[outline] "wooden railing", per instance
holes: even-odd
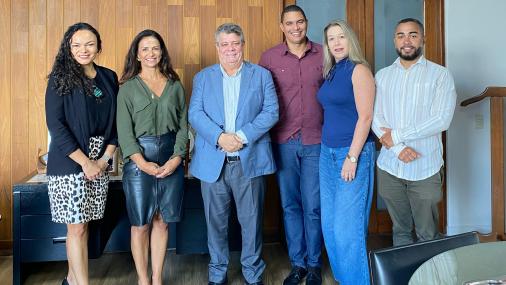
[[[505,191],[504,168],[505,164],[504,157],[504,104],[503,97],[506,97],[506,87],[488,87],[479,95],[465,100],[459,104],[463,107],[480,101],[486,98],[490,98],[490,120],[491,142],[491,195],[492,217],[492,232],[486,235],[490,238],[482,238],[485,240],[505,240],[506,235],[505,230]]]

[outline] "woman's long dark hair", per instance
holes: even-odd
[[[73,35],[80,30],[87,30],[93,33],[97,39],[97,48],[100,53],[102,46],[101,37],[97,30],[89,24],[81,22],[73,25],[68,28],[64,35],[54,62],[52,70],[48,77],[54,77],[54,88],[59,96],[70,94],[71,90],[75,88],[81,88],[85,91],[85,95],[93,96],[92,81],[85,74],[84,69],[74,58],[71,51],[71,40]]]
[[[153,37],[157,39],[160,43],[161,55],[161,59],[158,65],[159,70],[166,78],[171,80],[176,81],[180,80],[178,75],[173,69],[170,57],[168,51],[164,42],[161,36],[157,32],[153,30],[147,29],[148,30],[141,31],[134,39],[131,44],[128,52],[126,56],[125,61],[123,73],[120,80],[120,84],[122,84],[140,73],[142,68],[140,63],[137,59],[138,50],[140,41],[144,38],[149,37]]]

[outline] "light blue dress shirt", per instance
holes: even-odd
[[[233,75],[228,75],[221,65],[220,66],[221,71],[223,76],[223,88],[224,108],[225,122],[224,131],[227,133],[236,133],[242,140],[243,144],[247,144],[247,139],[243,132],[240,130],[236,132],[235,126],[235,122],[237,113],[239,98],[240,91],[241,75],[243,65],[242,63],[237,72]],[[240,154],[237,152],[233,152],[231,153],[227,153],[227,156],[237,156]]]

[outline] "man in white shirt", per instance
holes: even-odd
[[[453,78],[447,69],[428,60],[423,56],[424,36],[424,27],[417,19],[407,18],[398,22],[394,37],[394,44],[399,57],[392,65],[382,69],[376,75],[377,91],[372,129],[383,144],[377,161],[378,171],[378,193],[385,202],[393,223],[393,245],[409,244],[415,242],[412,231],[414,225],[418,242],[438,237],[439,214],[437,205],[442,196],[441,189],[443,177],[443,148],[441,134],[449,127],[455,107],[456,95]]]

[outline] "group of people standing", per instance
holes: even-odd
[[[130,46],[120,80],[113,71],[95,64],[94,60],[101,50],[100,34],[90,24],[78,23],[70,27],[65,34],[50,74],[46,94],[46,119],[51,138],[47,170],[49,194],[53,221],[67,224],[67,252],[69,271],[62,284],[89,285],[87,258],[88,221],[103,218],[108,186],[107,167],[116,147],[120,146],[124,161],[123,184],[131,227],[131,247],[139,284],[162,284],[162,273],[168,237],[168,222],[180,222],[184,173],[182,164],[187,152],[188,121],[197,133],[189,171],[200,180],[207,227],[209,255],[208,285],[228,284],[227,270],[229,262],[228,219],[234,202],[242,235],[241,265],[245,284],[263,284],[262,276],[266,266],[262,258],[263,206],[266,186],[264,176],[275,173],[279,185],[288,253],[292,269],[282,284],[321,284],[322,248],[324,243],[335,279],[342,284],[369,284],[366,238],[373,192],[376,151],[373,130],[382,145],[378,163],[378,189],[386,204],[393,221],[394,245],[435,238],[438,234],[437,202],[441,199],[441,186],[443,169],[441,132],[448,128],[454,109],[456,96],[452,77],[446,69],[425,59],[422,54],[424,40],[423,25],[415,19],[404,19],[397,24],[394,41],[399,57],[394,64],[379,71],[375,80],[353,31],[345,21],[332,21],[324,29],[323,45],[310,41],[306,35],[308,21],[301,7],[293,5],[283,8],[280,24],[286,41],[264,52],[258,66],[243,59],[245,39],[240,26],[230,23],[219,26],[214,34],[219,63],[205,68],[194,77],[192,95],[187,109],[183,87],[173,67],[164,41],[156,31],[146,30],[137,35]],[[414,221],[416,239],[411,235]]]

